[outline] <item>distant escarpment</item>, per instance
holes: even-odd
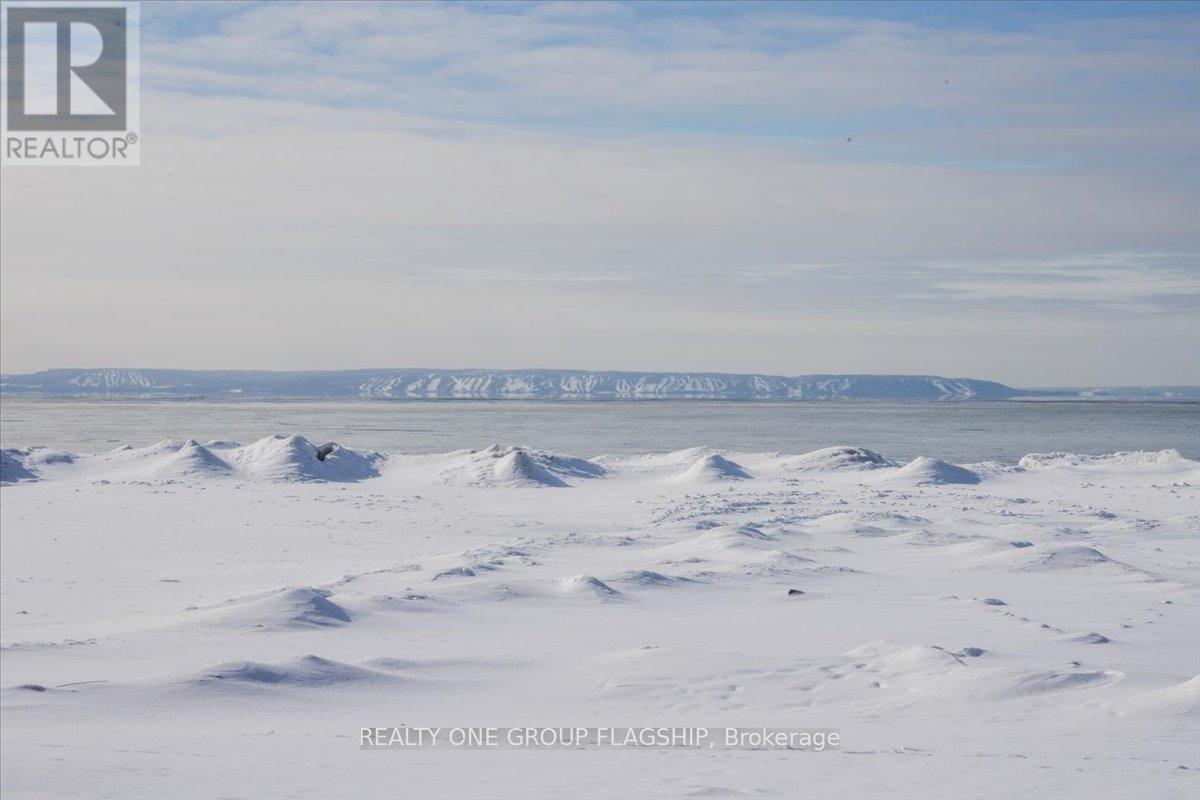
[[[666,372],[662,373],[564,370],[485,370],[374,369],[343,371],[203,371],[156,369],[56,369],[28,374],[3,376],[0,389],[7,396],[58,397],[120,396],[131,397],[415,398],[512,399],[782,399],[805,400],[859,399],[946,400],[1003,400],[1029,393],[993,381],[921,375],[808,375],[791,377],[751,374]]]

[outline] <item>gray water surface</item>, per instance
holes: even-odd
[[[993,402],[942,403],[878,401],[803,402],[789,401],[518,401],[418,400],[414,401],[40,400],[3,399],[0,403],[0,442],[5,448],[40,444],[76,452],[99,452],[127,443],[144,444],[167,438],[234,439],[248,442],[273,433],[299,433],[315,441],[333,440],[351,447],[386,451],[439,452],[494,443],[527,445],[583,456],[656,452],[701,445],[740,451],[799,453],[837,444],[864,446],[901,460],[926,455],[962,462],[989,460],[1014,461],[1029,452],[1064,451],[1088,453],[1175,448],[1190,458],[1200,458],[1200,404],[1164,402]]]

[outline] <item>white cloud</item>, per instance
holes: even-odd
[[[817,371],[906,371],[972,374],[1027,383],[1200,380],[1191,350],[1200,334],[1195,317],[1179,307],[1197,292],[1196,232],[1200,195],[1176,166],[1194,163],[1196,109],[1180,100],[1200,57],[1184,46],[1195,27],[1146,23],[1124,38],[1111,28],[1061,25],[1021,34],[934,30],[890,23],[778,14],[643,23],[624,6],[532,6],[486,16],[471,6],[302,4],[223,11],[209,28],[181,40],[164,33],[143,48],[143,166],[125,170],[8,170],[1,188],[4,370],[80,364],[293,368],[404,364]],[[160,7],[143,7],[148,30],[169,31],[192,11],[154,22]],[[1126,363],[1124,341],[1153,348],[1153,357]]]
[[[833,113],[890,109],[959,111],[1024,119],[1108,114],[1122,102],[1131,108],[1180,108],[1182,99],[1195,97],[1195,87],[1184,77],[1200,68],[1200,55],[1194,46],[1200,23],[1191,18],[1105,24],[1059,23],[1024,33],[930,28],[867,20],[849,20],[767,10],[719,19],[695,16],[643,19],[597,7],[591,13],[558,13],[550,6],[499,6],[491,12],[478,5],[300,3],[264,5],[230,17],[215,31],[149,44],[147,55],[164,64],[184,64],[220,72],[252,71],[260,93],[297,99],[287,71],[389,82],[396,108],[414,99],[429,111],[558,116],[568,110],[670,112],[752,108],[778,118],[807,119]],[[459,109],[454,97],[461,92],[469,102]]]

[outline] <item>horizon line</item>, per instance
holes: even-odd
[[[736,372],[717,370],[677,370],[606,369],[539,367],[502,368],[490,367],[362,367],[331,369],[212,368],[104,366],[100,367],[53,367],[27,372],[0,372],[0,378],[20,377],[50,372],[83,372],[104,371],[226,373],[274,373],[281,374],[381,372],[462,372],[525,373],[611,373],[641,375],[692,375],[777,378],[786,379],[823,377],[940,378],[994,383],[1012,389],[1033,389],[1042,390],[1084,388],[1150,388],[1171,387],[1200,389],[1200,384],[1183,382],[1165,383],[1058,384],[1052,385],[1014,385],[995,379],[933,373],[836,372],[777,373],[769,372]]]

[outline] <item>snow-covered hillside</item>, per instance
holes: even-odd
[[[19,396],[78,396],[111,395],[169,397],[204,396],[430,398],[620,399],[625,398],[764,399],[828,400],[833,399],[1001,400],[1023,393],[997,382],[932,376],[877,375],[814,375],[791,377],[748,374],[700,373],[655,373],[561,370],[431,370],[417,369],[310,372],[204,371],[140,369],[58,369],[24,375],[5,375],[1,387],[5,394]]]

